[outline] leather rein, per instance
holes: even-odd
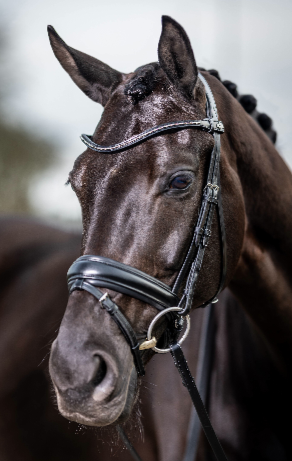
[[[202,201],[197,222],[189,249],[175,282],[172,288],[153,277],[128,265],[100,256],[88,255],[82,256],[75,261],[68,271],[68,285],[70,294],[75,290],[85,290],[93,295],[112,317],[124,335],[131,349],[138,376],[143,376],[145,372],[142,360],[141,351],[151,348],[156,352],[163,353],[170,351],[183,381],[189,392],[206,436],[217,460],[226,461],[226,457],[212,427],[207,413],[189,369],[180,346],[190,330],[189,313],[191,309],[197,281],[202,265],[205,252],[211,233],[211,229],[215,208],[218,210],[219,224],[221,239],[221,273],[219,286],[214,296],[200,307],[204,307],[218,301],[217,297],[224,285],[226,274],[226,239],[220,185],[220,134],[224,132],[223,122],[218,121],[217,107],[211,89],[203,76],[198,74],[204,85],[206,93],[206,107],[207,117],[202,120],[195,120],[172,122],[154,127],[117,144],[105,147],[94,143],[91,136],[82,135],[81,139],[90,149],[100,153],[111,154],[125,149],[142,142],[151,137],[169,130],[188,128],[194,128],[206,131],[213,135],[215,143],[211,154],[206,186],[204,187]],[[134,330],[119,308],[110,298],[108,294],[100,291],[101,287],[108,288],[146,302],[160,311],[150,324],[145,341],[139,343]],[[167,347],[163,349],[156,347],[157,341],[152,332],[158,319],[164,315],[168,316],[168,327],[163,336]],[[120,427],[119,432],[135,460],[141,460]],[[183,296],[179,299],[179,290],[186,278]],[[181,339],[179,337],[186,319],[187,327]]]

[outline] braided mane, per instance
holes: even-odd
[[[256,109],[257,105],[257,101],[255,97],[249,94],[241,95],[238,92],[236,84],[228,80],[222,81],[218,71],[214,69],[207,70],[207,72],[211,75],[217,78],[226,88],[240,103],[247,113],[251,115],[254,118],[275,145],[277,138],[277,133],[274,129],[272,120],[266,113],[261,113]],[[206,69],[200,67],[200,70],[206,71]]]

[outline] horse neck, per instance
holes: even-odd
[[[261,243],[267,248],[270,244],[273,250],[281,252],[284,248],[287,256],[287,250],[292,257],[292,237],[291,232],[292,214],[288,212],[291,208],[292,198],[292,177],[291,172],[270,141],[254,120],[240,109],[240,113],[233,126],[228,140],[236,153],[237,168],[243,191],[248,228],[254,232]]]
[[[240,259],[230,287],[254,323],[257,329],[264,338],[279,366],[287,372],[292,356],[292,287],[291,278],[292,236],[291,232],[292,224],[291,206],[292,202],[292,177],[288,168],[270,141],[258,126],[255,121],[242,110],[236,101],[233,101],[233,110],[229,111],[230,121],[230,130],[226,122],[227,142],[236,156],[237,173],[241,183],[244,198],[246,217],[246,230]]]

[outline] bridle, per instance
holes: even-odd
[[[206,435],[217,459],[226,461],[225,455],[212,427],[201,399],[182,352],[180,345],[187,335],[190,327],[189,313],[191,309],[197,281],[202,265],[205,252],[211,233],[211,229],[215,208],[218,210],[219,224],[221,239],[221,273],[219,286],[214,296],[199,307],[204,307],[211,303],[217,302],[217,297],[224,285],[226,274],[226,239],[220,185],[220,134],[224,132],[223,122],[218,121],[217,107],[211,89],[203,76],[198,74],[205,87],[207,101],[206,106],[207,117],[202,120],[191,120],[166,123],[147,130],[117,144],[105,147],[94,143],[91,136],[82,135],[81,139],[90,149],[100,153],[111,154],[128,148],[142,142],[151,137],[169,130],[188,128],[194,128],[209,132],[213,135],[215,143],[211,154],[206,186],[204,187],[202,201],[197,222],[189,249],[178,275],[172,288],[153,277],[128,265],[100,256],[88,255],[82,256],[75,261],[68,271],[68,283],[70,295],[74,290],[84,290],[90,293],[99,301],[101,306],[110,314],[121,330],[130,346],[138,375],[142,377],[145,373],[140,350],[152,348],[155,352],[164,353],[170,351],[179,370],[184,384],[187,388],[191,396]],[[131,325],[115,303],[110,298],[108,293],[103,293],[97,287],[108,288],[146,302],[160,311],[150,324],[146,340],[140,344]],[[161,349],[156,346],[157,342],[152,333],[156,323],[163,315],[167,315],[168,321],[168,327],[164,334],[167,348]],[[187,328],[182,338],[178,341],[186,317]],[[185,279],[186,281],[182,297],[179,299],[178,293]]]

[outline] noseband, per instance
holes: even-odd
[[[220,281],[217,291],[214,296],[199,307],[204,307],[211,303],[217,302],[217,297],[224,285],[226,274],[226,239],[220,185],[220,134],[224,132],[223,122],[218,121],[217,107],[211,89],[203,76],[198,74],[206,90],[206,109],[207,117],[202,120],[196,120],[172,122],[154,127],[117,144],[105,147],[94,143],[91,136],[81,134],[81,139],[90,149],[100,153],[109,154],[123,150],[142,142],[151,137],[174,129],[194,128],[209,132],[213,135],[215,143],[211,154],[206,186],[204,187],[202,201],[197,222],[189,249],[178,275],[172,288],[153,277],[133,267],[101,256],[85,255],[77,259],[70,268],[68,272],[68,282],[70,295],[74,290],[85,290],[93,295],[113,318],[121,330],[130,346],[138,375],[142,377],[145,373],[140,350],[151,348],[158,352],[164,352],[170,350],[199,415],[203,428],[217,459],[226,460],[225,456],[214,432],[205,409],[200,406],[202,402],[186,364],[178,342],[178,338],[182,328],[184,318],[187,317],[189,327],[189,314],[192,304],[197,281],[202,265],[205,252],[211,233],[211,229],[215,207],[218,211],[221,240],[221,270]],[[110,298],[108,293],[104,294],[97,287],[110,289],[143,301],[161,311],[154,319],[149,327],[147,340],[140,344],[132,327],[118,307]],[[166,332],[169,349],[157,349],[156,340],[152,335],[152,330],[155,323],[165,312],[167,316],[169,325]],[[185,279],[186,283],[180,300],[178,294]]]

